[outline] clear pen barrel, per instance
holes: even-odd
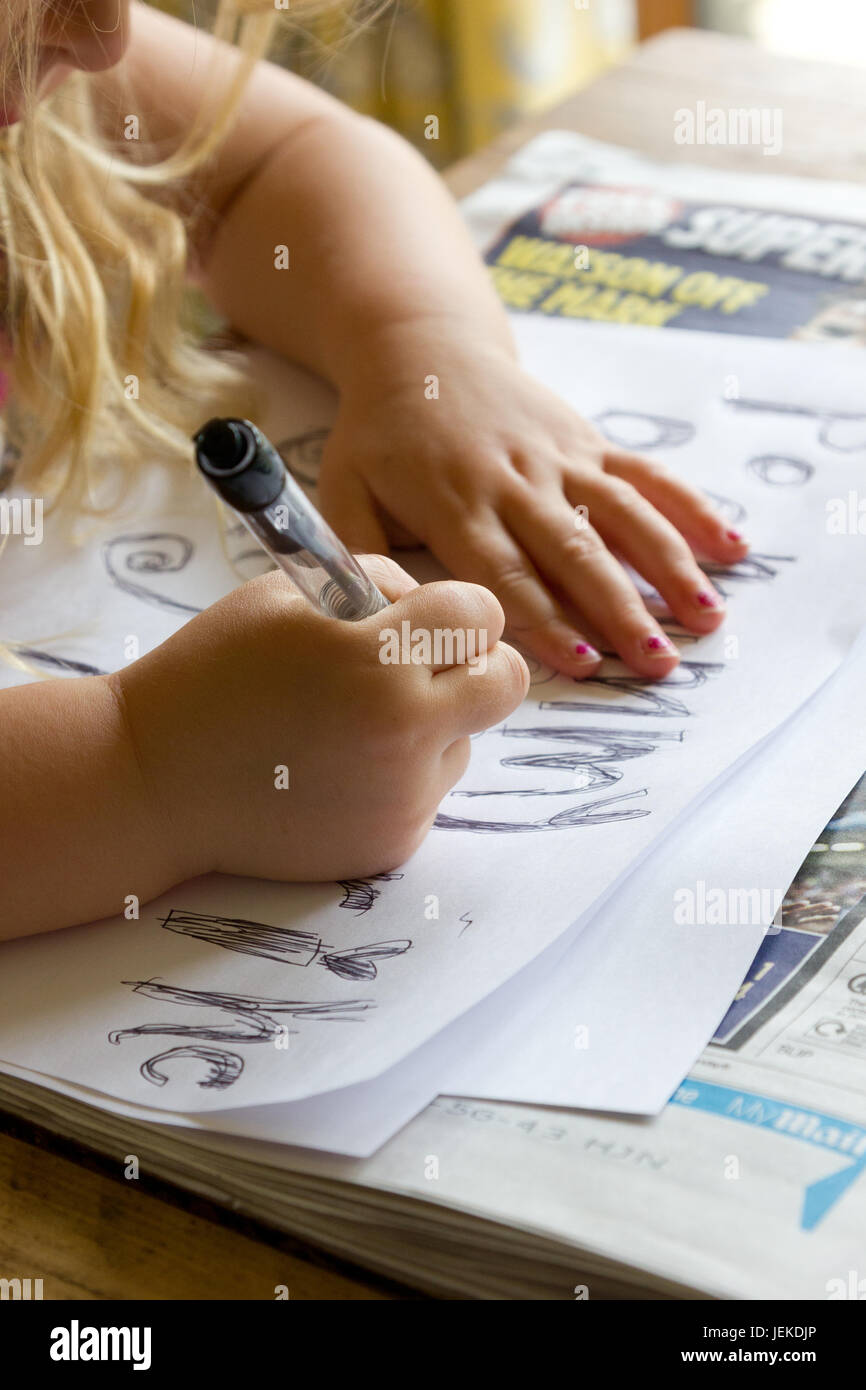
[[[346,621],[358,621],[384,608],[388,602],[358,563],[308,503],[303,493],[287,473],[284,487],[275,501],[255,513],[239,513],[246,526],[307,598],[329,616]]]

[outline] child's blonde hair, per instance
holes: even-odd
[[[199,114],[171,157],[148,165],[138,153],[147,149],[144,121],[132,160],[122,130],[135,104],[117,114],[117,139],[107,139],[97,119],[92,75],[74,72],[53,96],[33,104],[42,0],[6,0],[8,32],[1,76],[25,91],[25,119],[0,132],[0,296],[13,366],[13,408],[6,421],[9,444],[21,452],[20,480],[54,504],[61,500],[80,510],[105,510],[117,504],[141,461],[156,456],[190,459],[189,433],[210,413],[251,413],[256,399],[236,357],[203,349],[200,336],[183,320],[189,252],[188,220],[165,194],[179,190],[216,150],[231,124],[253,64],[268,51],[276,25],[285,14],[272,0],[210,0],[213,33],[241,50],[229,80],[226,66],[210,85],[220,96]],[[314,0],[312,10],[334,8],[335,0]]]

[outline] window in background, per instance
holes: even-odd
[[[820,5],[813,0],[698,0],[697,21],[704,27],[749,37],[780,53],[866,67],[866,5],[863,0],[821,0]]]

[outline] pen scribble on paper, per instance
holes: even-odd
[[[225,531],[226,548],[230,563],[248,577],[252,577],[273,568],[275,563],[260,545],[250,545],[250,532],[241,522],[227,523]],[[237,543],[241,549],[234,548]],[[249,574],[245,573],[248,568]]]
[[[851,453],[866,449],[866,413],[822,411],[796,404],[765,401],[741,397],[726,399],[724,403],[734,408],[761,413],[769,413],[807,418],[819,423],[818,440],[826,448],[834,452]],[[853,443],[850,436],[846,442],[839,438],[848,428],[854,435]]]
[[[692,422],[637,411],[609,409],[594,417],[594,422],[608,441],[626,449],[644,451],[660,448],[675,448],[690,442],[697,432]]]
[[[765,454],[750,458],[745,466],[764,483],[774,486],[802,486],[809,482],[815,471],[813,466],[804,460],[790,456],[773,454]]]
[[[103,563],[111,583],[122,591],[151,605],[178,612],[197,614],[201,609],[162,593],[136,577],[140,575],[175,574],[183,570],[193,555],[194,547],[190,540],[178,534],[153,532],[118,536],[102,546]]]
[[[283,1025],[274,1018],[273,1014],[282,1014],[301,1020],[352,1022],[362,1021],[356,1016],[376,1007],[373,1000],[356,1000],[317,1002],[265,998],[227,993],[187,989],[151,981],[121,981],[137,994],[142,994],[161,1003],[171,1003],[179,1006],[206,1008],[229,1015],[231,1021],[199,1025],[172,1023],[143,1024],[132,1028],[115,1030],[109,1034],[109,1042],[118,1044],[123,1038],[155,1034],[195,1037],[206,1041],[269,1042],[284,1032]]]
[[[579,775],[580,781],[567,787],[460,788],[449,794],[453,798],[489,798],[575,795],[622,780],[623,774],[614,764],[654,754],[662,743],[682,743],[686,734],[683,729],[613,730],[596,725],[581,726],[571,723],[520,727],[500,726],[490,732],[506,738],[521,738],[571,746],[568,750],[500,759],[500,766],[530,771],[548,768]],[[681,690],[698,688],[725,670],[722,662],[683,661],[678,669],[663,681],[653,683],[631,675],[595,676],[580,683],[580,693],[567,699],[539,701],[539,711],[572,716],[575,712],[612,718],[637,716],[684,720],[692,717],[688,705],[678,697]],[[648,794],[646,788],[597,801],[580,803],[545,818],[509,822],[497,819],[460,817],[441,812],[433,823],[438,829],[493,833],[515,833],[568,828],[633,819],[651,814],[651,810],[636,808],[607,810],[613,803]],[[724,593],[721,581],[773,580],[779,572],[778,565],[794,561],[794,556],[751,555],[734,565],[704,565],[720,593]]]
[[[295,999],[262,999],[250,994],[228,994],[207,990],[187,990],[153,980],[121,980],[136,994],[144,994],[158,1002],[207,1009],[228,1015],[229,1023],[143,1023],[132,1029],[116,1029],[108,1035],[108,1042],[121,1042],[123,1038],[159,1036],[199,1039],[204,1042],[274,1042],[288,1036],[290,1029],[275,1016],[281,1013],[298,1020],[313,1019],[342,1023],[361,1023],[359,1014],[375,1008],[374,999],[348,999],[330,1004],[313,1004]],[[170,1077],[160,1070],[160,1064],[171,1058],[200,1058],[211,1068],[199,1086],[227,1091],[244,1071],[242,1058],[221,1048],[203,1048],[194,1042],[153,1056],[139,1066],[140,1074],[154,1086],[163,1086]]]
[[[87,663],[53,654],[40,649],[16,647],[15,651],[17,655],[24,659],[58,669],[73,672],[79,675],[101,675],[106,674],[102,669]]]
[[[680,730],[657,730],[653,731],[611,730],[611,728],[551,725],[547,726],[502,727],[501,733],[505,737],[585,744],[586,750],[579,758],[587,763],[616,762],[626,759],[645,756],[654,752],[658,742],[682,742],[685,733]]]
[[[170,1036],[216,1043],[273,1043],[286,1037],[291,1030],[275,1015],[285,1015],[296,1020],[360,1022],[358,1015],[376,1007],[373,1000],[317,1002],[262,998],[255,996],[186,989],[151,980],[141,981],[121,981],[137,994],[142,994],[158,1002],[187,1007],[207,1008],[228,1016],[228,1021],[200,1025],[160,1022],[111,1031],[108,1036],[110,1044],[119,1044],[123,1039],[146,1036]],[[163,1086],[169,1078],[157,1066],[171,1057],[192,1056],[206,1060],[211,1070],[199,1085],[209,1088],[226,1089],[238,1079],[243,1069],[242,1059],[223,1049],[199,1048],[196,1043],[167,1051],[147,1060],[140,1068],[141,1075],[153,1084]]]
[[[544,664],[519,641],[512,636],[509,643],[520,653],[527,665],[530,675],[530,686],[535,687],[539,685],[548,683],[557,678],[557,672],[551,667]]]
[[[602,768],[587,762],[584,754],[560,752],[507,757],[500,760],[500,765],[506,767],[533,768],[547,768],[561,771],[580,772],[581,776],[586,776],[587,780],[580,786],[573,784],[565,790],[569,792],[600,786],[609,786],[622,779],[623,773],[617,769]]]
[[[244,1069],[244,1061],[238,1054],[200,1046],[181,1046],[167,1050],[144,1062],[140,1069],[141,1075],[154,1085],[163,1086],[170,1080],[170,1076],[159,1068],[169,1060],[193,1058],[206,1063],[208,1067],[205,1077],[196,1083],[202,1089],[226,1089],[237,1081]]]
[[[288,469],[299,481],[313,487],[317,484],[323,449],[330,432],[330,428],[319,428],[298,436],[285,438],[277,443],[275,447],[283,459]]]
[[[493,732],[504,738],[523,738],[576,745],[568,750],[501,758],[500,767],[534,771],[545,769],[571,773],[573,781],[565,787],[458,788],[449,795],[454,798],[572,796],[621,781],[623,772],[611,764],[653,754],[660,743],[682,743],[686,734],[683,729],[615,730],[595,725],[582,726],[571,723],[522,727],[498,726]],[[663,682],[653,684],[640,677],[621,675],[591,677],[579,684],[580,697],[537,702],[539,710],[563,714],[586,713],[610,718],[640,716],[683,719],[691,716],[690,708],[668,689],[697,689],[724,670],[724,662],[685,662]],[[499,833],[563,828],[643,817],[652,812],[635,808],[607,813],[601,808],[632,795],[647,795],[646,787],[634,793],[575,806],[544,819],[518,822],[453,816],[442,812],[434,823],[437,828]],[[630,695],[628,703],[620,697]],[[613,698],[605,702],[608,692]]]
[[[435,818],[434,825],[439,829],[462,830],[480,833],[499,833],[532,832],[606,824],[617,821],[641,818],[652,814],[648,810],[637,808],[622,809],[614,811],[607,809],[616,802],[647,795],[647,788],[642,788],[635,791],[572,807],[547,818],[529,822],[505,822],[454,817],[441,813]]]
[[[754,580],[766,582],[775,578],[779,573],[778,564],[795,562],[796,557],[789,555],[785,556],[765,555],[752,552],[747,557],[733,565],[723,565],[716,562],[702,561],[702,568],[705,574],[712,579],[717,590],[724,597],[729,597],[731,590],[725,586],[728,582],[735,583]]]
[[[344,897],[338,906],[361,915],[370,910],[381,893],[381,889],[374,887],[373,883],[398,880],[404,877],[403,872],[385,872],[366,878],[339,880],[339,886],[344,890]]]
[[[298,929],[277,927],[247,919],[201,913],[182,909],[171,909],[165,918],[159,919],[165,929],[240,953],[269,959],[304,968],[315,962],[339,977],[347,979],[375,979],[377,975],[377,961],[405,953],[413,944],[407,939],[374,943],[338,950],[325,946],[318,935]]]
[[[542,701],[538,707],[543,710],[577,712],[584,711],[595,714],[627,715],[673,717],[690,717],[690,711],[682,701],[661,692],[658,688],[648,690],[642,679],[622,676],[589,678],[581,683],[581,690],[594,686],[616,693],[630,694],[636,703],[625,703],[621,701],[607,706],[597,699]]]
[[[506,767],[524,767],[569,768],[578,774],[566,788],[539,787],[527,788],[522,787],[501,789],[458,789],[451,794],[456,797],[474,798],[492,796],[520,797],[573,795],[578,792],[612,784],[621,779],[622,773],[603,769],[579,762],[569,762],[554,757],[546,757],[542,755],[523,758],[508,758],[500,760],[500,765]]]

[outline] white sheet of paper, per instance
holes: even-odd
[[[746,512],[755,555],[723,584],[730,594],[730,618],[721,634],[686,646],[684,667],[661,688],[578,686],[539,670],[527,704],[500,728],[476,739],[471,768],[441,809],[448,820],[391,881],[338,888],[211,877],[178,887],[134,921],[117,920],[2,947],[0,1057],[156,1109],[199,1112],[298,1099],[372,1078],[400,1060],[524,966],[594,904],[750,746],[783,721],[839,662],[866,616],[862,537],[827,533],[825,503],[856,488],[862,451],[859,361],[849,352],[680,333],[667,340],[635,330],[525,320],[517,325],[526,364],[584,412],[637,448],[651,448],[661,429],[667,462],[726,499],[732,518]],[[180,516],[150,518],[135,533],[109,536],[101,552],[66,556],[60,600],[53,565],[39,596],[33,565],[22,568],[18,596],[32,596],[24,632],[61,630],[71,590],[100,617],[100,632],[81,643],[105,665],[119,665],[127,633],[179,625],[188,612],[231,584],[207,506],[191,500]],[[196,935],[193,915],[262,922],[288,932],[280,961],[230,952]],[[349,981],[334,969],[342,949],[410,941],[401,953],[375,959],[376,978]],[[774,411],[746,407],[745,400],[775,403]],[[604,676],[626,675],[611,661]],[[724,398],[734,378],[739,399]]]
[[[866,769],[866,721],[863,717],[863,691],[866,686],[866,641],[863,637],[839,671],[780,731],[653,852],[653,857],[623,883],[564,954],[553,948],[524,971],[497,1023],[491,1018],[475,1031],[472,1046],[457,1052],[457,1066],[441,1078],[440,1093],[558,1106],[647,1114],[658,1113],[700,1053],[737,991],[785,892],[817,835]]]
[[[370,1155],[438,1094],[514,1100],[532,1104],[649,1114],[660,1111],[703,1047],[741,981],[765,929],[749,919],[724,926],[699,921],[680,925],[674,921],[675,894],[681,889],[729,892],[785,888],[828,818],[866,767],[866,722],[860,717],[866,673],[866,638],[861,636],[856,648],[826,685],[660,845],[652,860],[631,874],[582,930],[573,927],[524,970],[426,1044],[374,1080],[300,1101],[197,1114],[175,1115],[127,1103],[0,1062],[0,1069],[133,1119],[184,1126],[219,1147],[223,1136],[243,1137],[267,1144],[296,1145],[357,1157]],[[270,1148],[260,1161],[275,1161]],[[840,747],[838,729],[847,730]]]

